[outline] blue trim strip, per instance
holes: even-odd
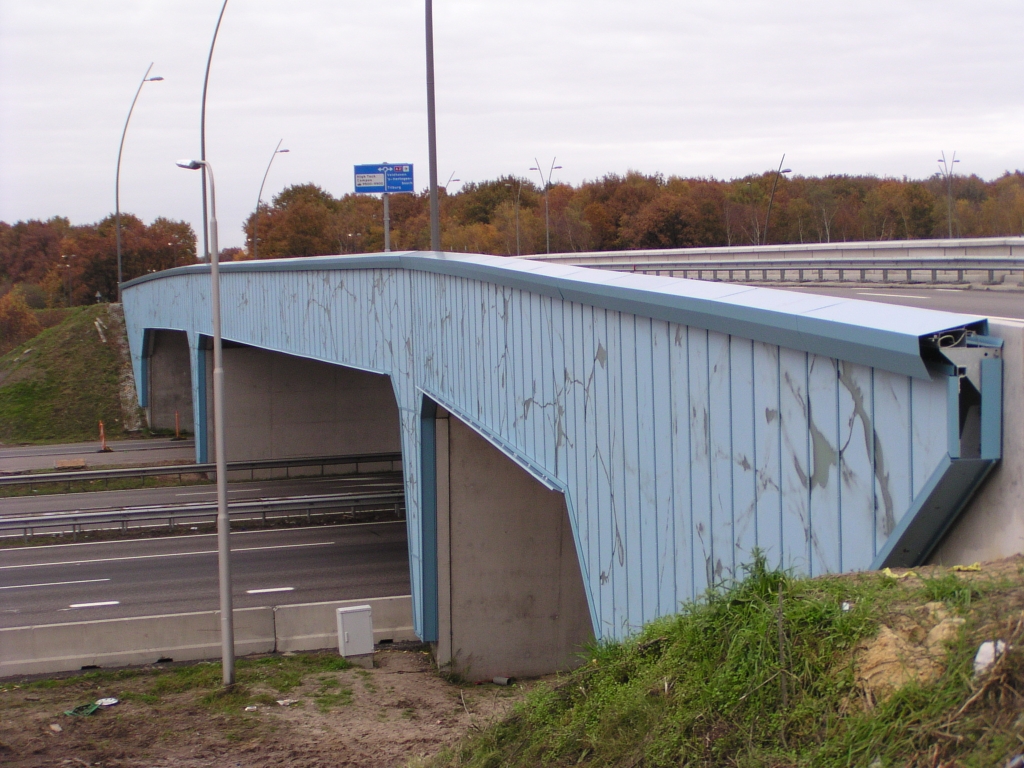
[[[393,254],[319,257],[224,263],[222,273],[281,272],[368,269],[404,269],[462,277],[515,288],[566,300],[729,334],[879,368],[919,378],[930,377],[920,349],[926,336],[967,328],[987,334],[987,320],[982,317],[884,305],[830,297],[798,298],[792,293],[772,289],[615,272],[511,258],[425,252],[406,252]],[[208,273],[209,265],[201,264],[146,275],[125,283],[123,290],[153,279]]]
[[[422,626],[419,636],[425,642],[437,642],[439,638],[437,523],[437,500],[436,431],[436,403],[424,396],[421,414],[421,439],[420,446],[421,468],[421,532]]]
[[[1003,398],[1002,387],[1002,360],[998,358],[990,358],[981,360],[981,447],[980,456],[984,459],[1001,459],[1002,437],[1002,402]]]

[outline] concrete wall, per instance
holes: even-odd
[[[182,430],[190,432],[193,428],[193,415],[190,358],[187,334],[183,331],[153,330],[148,368],[146,417],[151,429],[175,429],[175,412],[179,413],[179,422]]]
[[[986,480],[966,511],[952,528],[931,558],[931,562],[944,565],[964,564],[1001,558],[1024,552],[1024,322],[1000,320],[990,322],[990,333],[1004,339],[1003,358],[1004,364],[1003,387],[1003,458]]]
[[[0,677],[73,671],[86,666],[112,667],[154,663],[162,658],[184,661],[220,658],[220,611],[199,612],[0,629]],[[343,606],[369,604],[372,610],[375,641],[389,639],[394,641],[413,640],[411,596],[405,596],[241,609],[233,611],[236,655],[337,648],[335,609]]]
[[[317,455],[333,455],[401,451],[398,408],[390,380],[387,376],[247,346],[228,346],[224,349],[226,454],[227,461]],[[207,352],[207,390],[208,438],[213,461],[212,352]]]
[[[541,484],[463,422],[439,409],[437,422],[439,637],[436,651],[438,663],[474,681],[499,676],[532,676],[575,667],[581,646],[593,637],[592,625],[564,497]]]

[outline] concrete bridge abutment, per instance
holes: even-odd
[[[511,677],[534,676],[579,666],[582,647],[593,638],[592,623],[564,495],[548,489],[460,419],[438,407],[435,425],[437,505],[438,637],[435,648],[438,665],[471,680],[488,680],[496,676]]]

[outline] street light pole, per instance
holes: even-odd
[[[555,165],[556,158],[553,158],[547,179],[545,179],[544,175],[539,163],[535,157],[536,166],[529,170],[536,170],[540,174],[542,181],[544,193],[545,213],[546,245],[547,254],[550,254],[550,232],[549,209],[548,194],[550,185],[550,181],[554,170],[563,168]]]
[[[253,226],[253,259],[258,259],[258,219],[263,188],[273,161],[277,154],[288,153],[290,149],[280,149],[283,137],[278,143],[270,159],[261,184],[258,196]]]
[[[779,179],[782,174],[787,174],[791,172],[790,168],[783,169],[782,167],[785,158],[785,154],[783,154],[773,185],[766,214],[766,220],[764,232],[763,244],[768,244],[768,231],[770,214],[775,193]]]
[[[206,118],[206,107],[208,84],[213,53],[222,20],[228,0],[224,0],[215,28],[209,51],[205,72],[201,104],[201,160],[204,164],[206,160],[206,138],[205,134]],[[207,214],[207,203],[206,178],[207,166],[202,165],[202,191],[203,227],[204,259],[208,261],[210,257],[209,242],[209,228]]]
[[[946,161],[944,150],[941,154],[941,158],[937,161],[940,165],[940,171],[943,175],[947,183],[948,232],[949,239],[953,238],[952,227],[952,179],[954,172],[953,165],[960,162],[956,157],[955,150],[949,162]]]
[[[221,625],[223,683],[226,687],[235,683],[234,647],[230,553],[230,523],[227,503],[224,416],[224,379],[221,327],[219,272],[219,260],[214,177],[211,165],[207,161],[184,160],[177,163],[179,167],[194,170],[202,168],[208,171],[210,190],[210,231],[212,248],[210,262],[214,371],[213,375],[215,456],[216,470],[218,555]]]
[[[122,266],[122,248],[119,197],[119,185],[122,154],[127,130],[134,108],[143,86],[147,82],[163,81],[163,76],[148,77],[154,63],[150,63],[140,83],[132,102],[123,130],[119,148],[116,171],[115,190],[116,247],[117,255],[117,301],[121,302],[121,285],[123,281]]]
[[[425,0],[426,65],[428,137],[429,182],[431,250],[437,252],[441,250],[439,208],[437,175],[436,128],[433,41],[432,0]]]

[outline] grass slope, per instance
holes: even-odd
[[[98,439],[98,421],[103,420],[109,438],[123,436],[118,385],[119,359],[117,349],[107,331],[108,343],[101,340],[94,323],[98,317],[109,326],[106,305],[70,309],[64,319],[0,358],[0,441],[7,443],[80,441]]]
[[[1024,621],[1024,581],[1018,561],[996,573],[964,574],[937,569],[903,580],[872,574],[805,580],[766,570],[761,561],[743,583],[713,593],[679,615],[654,622],[629,642],[595,644],[582,667],[548,686],[538,687],[508,719],[472,737],[431,764],[437,766],[758,766],[860,766],[870,768],[897,766],[1001,766],[1024,746],[1024,649],[1018,641]],[[938,609],[966,620],[943,645],[936,679],[910,682],[887,696],[871,696],[858,675],[858,649],[877,640],[882,626],[909,626],[922,611]],[[973,678],[973,657],[980,641],[997,637],[1011,641],[1011,648],[987,677]]]

